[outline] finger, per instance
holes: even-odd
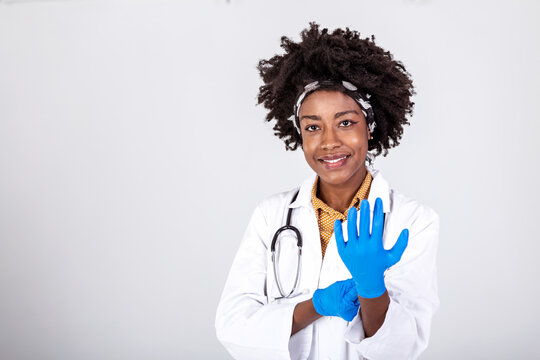
[[[347,217],[348,240],[348,241],[355,240],[358,238],[357,225],[357,210],[354,206],[349,209]]]
[[[387,268],[397,263],[401,258],[408,244],[409,230],[407,229],[403,229],[398,239],[392,248],[388,252],[388,263]]]
[[[342,222],[339,218],[334,223],[334,233],[338,252],[341,256],[342,251],[346,248],[346,244],[343,237]]]
[[[368,200],[364,199],[361,201],[360,210],[360,216],[359,233],[359,237],[365,239],[369,239],[370,235],[370,221],[371,217],[370,210],[370,206]]]
[[[355,286],[353,278],[348,278],[350,279],[344,280],[344,286],[347,292],[351,287],[353,287]]]
[[[347,284],[348,288],[347,292],[344,297],[344,299],[349,301],[357,305],[358,305],[359,301],[357,292],[355,284],[353,279],[351,278],[345,281],[349,282]]]
[[[372,227],[371,238],[376,240],[382,246],[382,238],[384,226],[384,216],[382,198],[378,197],[375,202],[374,208],[373,223]]]
[[[358,301],[358,297],[356,289],[353,283],[352,285],[347,291],[345,294],[344,299],[348,302],[353,303],[357,301]]]

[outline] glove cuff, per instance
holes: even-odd
[[[326,312],[323,307],[320,300],[321,290],[319,289],[317,289],[314,293],[312,297],[312,302],[316,312],[321,315],[323,316],[327,316]]]
[[[365,298],[375,298],[383,295],[386,290],[384,279],[384,275],[379,277],[370,279],[371,281],[360,283],[355,280],[355,285],[358,296]]]

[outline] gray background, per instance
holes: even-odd
[[[539,200],[538,183],[540,64],[540,3],[535,1],[221,1],[0,1],[0,359],[130,359],[229,358],[214,333],[214,314],[228,271],[254,206],[264,197],[296,186],[311,173],[301,152],[287,152],[264,119],[264,108],[255,106],[260,81],[255,66],[258,60],[282,52],[278,45],[281,34],[299,41],[299,32],[313,20],[328,28],[351,26],[366,37],[375,34],[377,44],[392,52],[411,72],[417,90],[415,113],[399,147],[374,162],[394,188],[433,207],[440,214],[439,280],[441,307],[434,319],[431,344],[422,359],[499,359],[540,357],[538,338],[540,311],[536,303],[540,293],[537,264],[538,242],[535,211]]]

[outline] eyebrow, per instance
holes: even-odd
[[[354,113],[358,115],[360,114],[355,110],[347,110],[345,111],[339,112],[334,115],[334,119],[336,119],[346,114],[350,113]],[[300,119],[300,121],[305,118],[315,120],[321,120],[321,117],[317,115],[303,115]]]

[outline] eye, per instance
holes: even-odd
[[[315,125],[310,125],[306,127],[305,130],[307,131],[311,131],[309,132],[315,131],[315,129],[311,130],[309,129],[314,127],[316,128],[319,126]]]
[[[350,120],[345,120],[340,123],[341,124],[345,126],[343,127],[348,127],[354,124],[355,124],[357,123]]]

